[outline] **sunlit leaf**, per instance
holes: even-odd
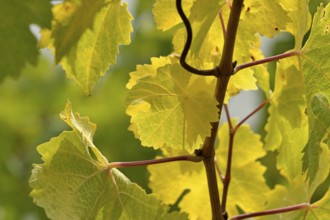
[[[28,63],[34,65],[38,64],[37,63],[39,52],[37,48],[37,40],[30,30],[30,25],[35,24],[43,28],[49,28],[51,23],[51,3],[47,0],[28,0],[24,1],[2,0],[0,10],[0,64],[0,81],[4,79],[8,75],[16,77],[19,75],[24,66]]]
[[[30,180],[30,184],[33,189],[31,195],[37,205],[44,208],[48,217],[52,219],[159,219],[186,219],[186,215],[177,213],[167,213],[168,207],[161,204],[160,200],[154,194],[147,195],[144,190],[137,185],[131,182],[121,173],[115,169],[109,169],[109,165],[106,160],[97,149],[90,141],[95,130],[95,125],[89,122],[88,117],[80,117],[78,113],[73,114],[69,102],[62,117],[73,129],[73,131],[64,131],[57,137],[53,138],[48,142],[38,146],[38,151],[42,156],[43,164],[35,164],[32,173]],[[88,150],[92,147],[92,151]]]
[[[148,64],[142,65],[137,65],[136,70],[136,71],[130,73],[130,79],[126,86],[129,90],[130,89],[138,82],[138,80],[149,75],[150,76],[155,76],[158,68],[171,63],[171,59],[168,57],[154,57],[152,58],[151,59],[151,63],[149,66]]]
[[[128,107],[127,113],[131,116],[131,123],[135,125],[139,138],[144,146],[151,146],[155,148],[160,148],[165,146],[177,149],[184,149],[191,152],[200,147],[203,142],[204,138],[210,134],[211,127],[210,122],[218,121],[218,114],[217,103],[212,93],[214,86],[209,84],[206,77],[193,75],[181,68],[177,63],[166,65],[157,69],[156,75],[153,68],[149,68],[150,73],[149,76],[139,79],[136,85],[129,91],[127,99]],[[146,71],[148,68],[140,68],[140,70]]]
[[[62,120],[66,122],[69,126],[81,134],[82,139],[86,146],[87,146],[92,149],[93,152],[102,165],[101,166],[107,164],[107,160],[95,146],[94,147],[93,141],[93,137],[96,129],[96,125],[95,124],[90,122],[88,117],[82,117],[77,113],[73,113],[71,103],[68,101],[65,107],[65,109],[61,114],[60,116]]]

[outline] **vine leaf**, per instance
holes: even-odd
[[[330,96],[329,64],[323,58],[329,56],[329,38],[328,29],[330,21],[327,8],[320,7],[314,17],[313,23],[310,36],[302,50],[298,58],[288,58],[284,61],[279,61],[276,76],[275,88],[271,103],[270,114],[266,128],[268,132],[266,139],[266,148],[270,150],[279,150],[278,168],[285,169],[291,179],[297,175],[302,171],[308,171],[307,179],[309,178],[310,182],[315,181],[316,174],[320,168],[319,161],[321,150],[321,146],[323,143],[327,144],[330,130],[329,104]],[[298,36],[304,34],[309,25],[304,22],[300,23],[297,19],[297,29],[290,30]],[[297,163],[301,156],[298,152],[303,152],[303,166]],[[299,137],[296,141],[292,141],[292,136]],[[307,125],[309,130],[309,139],[306,133]]]
[[[231,185],[228,196],[227,205],[229,216],[238,215],[237,205],[245,212],[251,212],[262,209],[265,205],[265,197],[262,195],[270,190],[266,184],[263,175],[265,169],[256,159],[265,155],[259,135],[253,133],[248,125],[244,125],[239,128],[236,134],[234,146],[234,152],[232,172]],[[159,195],[162,200],[167,204],[174,204],[185,189],[189,191],[182,199],[179,204],[180,209],[188,213],[190,219],[211,219],[211,208],[209,205],[208,190],[206,175],[202,164],[194,164],[185,162],[173,163],[148,166],[148,169],[151,174],[149,184],[150,188]],[[225,124],[220,127],[219,134],[220,142],[216,152],[221,170],[225,170],[225,160],[221,160],[227,153],[229,139],[228,136],[228,124]],[[218,180],[219,190],[222,190],[222,183]],[[170,153],[164,153],[167,157]],[[176,181],[172,180],[175,175]],[[247,186],[249,190],[245,190]]]
[[[223,1],[214,1],[211,6],[201,6],[202,2],[196,1],[191,9],[190,16],[190,20],[193,32],[193,37],[191,51],[187,57],[187,62],[196,68],[205,69],[211,69],[218,65],[219,65],[224,41],[222,32],[222,28],[218,14],[220,7],[225,24],[228,20],[230,11],[227,4],[223,4]],[[228,102],[229,98],[237,94],[242,90],[255,90],[260,86],[269,98],[269,80],[268,73],[264,65],[260,65],[253,68],[245,69],[241,71],[237,74],[231,77],[227,89],[226,102]],[[247,16],[245,19],[241,19],[241,24],[238,29],[237,39],[233,59],[240,64],[263,58],[261,51],[257,48],[260,48],[260,36],[250,28],[249,18]],[[186,35],[186,30],[183,27],[174,34],[173,41],[174,49],[176,53],[180,54],[184,46]],[[208,18],[202,19],[204,13],[209,14]],[[211,7],[218,10],[210,10]]]
[[[93,89],[98,79],[103,76],[110,65],[115,63],[118,52],[118,45],[122,44],[126,45],[130,43],[130,34],[132,30],[131,22],[132,17],[127,10],[127,4],[122,4],[120,0],[108,1],[102,0],[98,0],[92,4],[85,0],[82,0],[81,4],[74,3],[66,1],[62,4],[55,6],[54,11],[55,17],[58,21],[53,26],[52,31],[44,31],[41,45],[49,45],[52,49],[52,38],[54,39],[55,55],[56,59],[62,66],[66,72],[68,78],[72,79],[82,88],[85,93],[89,95]],[[85,22],[80,22],[82,17]]]
[[[320,168],[319,163],[320,151],[320,145],[324,143],[329,144],[330,124],[330,64],[326,58],[330,56],[330,36],[329,32],[330,24],[330,6],[329,4],[324,8],[323,6],[319,7],[314,16],[310,36],[302,50],[302,66],[304,74],[304,81],[306,89],[307,108],[309,128],[309,139],[304,149],[303,166],[303,170],[308,172],[308,176],[312,182],[313,181],[317,172]]]
[[[192,25],[193,35],[193,39],[191,47],[191,52],[193,56],[198,57],[199,52],[204,46],[204,42],[207,35],[211,27],[215,20],[219,20],[218,15],[220,10],[223,5],[225,5],[225,1],[223,0],[210,1],[206,0],[202,0],[200,1],[195,1],[191,9],[191,14],[189,19]],[[218,29],[218,31],[220,30],[222,29]]]
[[[248,26],[251,32],[258,33],[261,35],[266,36],[270,38],[278,34],[280,30],[285,30],[286,24],[290,21],[290,17],[289,17],[287,12],[279,1],[273,1],[251,0],[245,0],[244,3],[244,7],[242,12],[241,19],[248,21],[249,24],[254,24]]]
[[[149,68],[149,75],[138,80],[137,84],[132,87],[128,94],[127,99],[128,107],[127,112],[131,117],[131,122],[135,127],[135,134],[141,141],[142,145],[156,148],[168,147],[176,149],[184,149],[191,153],[196,149],[200,147],[203,142],[204,138],[210,135],[211,126],[209,122],[214,122],[218,120],[218,114],[217,103],[211,91],[214,85],[208,82],[210,78],[193,75],[186,71],[177,63],[173,63],[158,68],[155,75],[153,68]]]
[[[93,4],[90,4],[89,0],[82,0],[74,1],[66,0],[61,4],[56,5],[53,10],[54,16],[54,20],[52,30],[52,38],[54,38],[55,53],[55,57],[56,63],[59,63],[64,56],[68,55],[71,49],[79,40],[83,34],[87,29],[92,29],[95,17],[100,10],[106,5],[105,0],[99,0],[93,1]]]
[[[304,37],[310,28],[311,22],[311,15],[309,11],[309,0],[295,0],[291,1],[281,0],[280,3],[286,11],[287,11],[291,21],[289,21],[287,25],[285,30],[289,32],[294,36],[295,40],[295,45],[294,49],[301,49],[302,47]]]
[[[68,101],[65,107],[65,109],[60,115],[61,119],[65,122],[72,128],[81,135],[82,139],[82,140],[85,144],[84,145],[89,147],[97,158],[100,163],[100,167],[103,168],[108,164],[107,160],[98,149],[94,146],[93,142],[93,138],[96,128],[96,124],[90,122],[88,117],[82,117],[77,113],[73,113],[71,103]]]
[[[259,217],[258,219],[263,220],[284,220],[288,219],[293,220],[302,220],[300,219],[309,220],[313,220],[328,219],[330,212],[330,195],[329,190],[323,197],[322,199],[312,204],[304,209],[299,210],[290,212]],[[270,198],[269,200],[271,201],[267,208],[270,209],[288,206],[292,205],[301,204],[298,202],[305,199],[301,199],[301,192],[302,188],[300,187],[299,182],[295,182],[295,186],[289,189],[282,186],[276,186],[275,190],[274,190],[268,195]],[[301,178],[300,181],[304,181]]]
[[[128,90],[129,89],[133,89],[131,88],[136,85],[139,80],[149,75],[152,76],[156,75],[157,70],[158,68],[166,65],[171,63],[171,61],[170,57],[152,57],[151,60],[151,64],[139,65],[137,65],[136,71],[130,73],[130,77],[129,81],[126,86]]]
[[[8,75],[15,77],[19,75],[24,66],[28,63],[36,66],[39,53],[37,47],[37,40],[31,32],[29,28],[31,24],[36,24],[43,28],[49,28],[51,24],[51,5],[49,1],[45,0],[33,0],[19,1],[5,0],[1,2],[0,17],[0,46],[1,50],[0,55],[0,82]]]
[[[278,220],[290,219],[294,220],[307,219],[313,220],[320,219],[324,219],[320,216],[329,216],[330,212],[329,195],[329,191],[320,200],[312,204],[312,197],[315,193],[316,189],[326,180],[329,174],[330,168],[329,160],[330,154],[330,150],[326,144],[322,144],[320,158],[318,158],[320,166],[321,167],[316,174],[313,182],[310,183],[306,181],[307,174],[292,176],[287,170],[287,168],[280,171],[282,175],[289,180],[289,184],[283,185],[277,185],[273,191],[267,193],[268,201],[269,201],[265,210],[283,207],[290,206],[302,203],[307,203],[312,205],[306,209],[299,211],[289,212],[278,215],[273,215],[266,217],[259,217],[263,220],[273,219]],[[294,155],[289,155],[292,157],[296,164],[290,163],[289,166],[294,166],[301,165],[300,161],[296,160]],[[301,137],[296,134],[297,140]]]
[[[302,203],[308,203],[312,205],[306,209],[303,209],[299,211],[288,212],[270,216],[260,217],[261,220],[281,220],[288,219],[297,220],[306,219],[310,220],[325,219],[329,216],[330,212],[330,196],[329,191],[318,201],[311,204],[311,199],[316,189],[321,183],[325,181],[329,173],[329,162],[330,151],[326,145],[322,145],[322,154],[320,160],[320,165],[322,168],[316,175],[315,179],[310,185],[308,182],[304,181],[306,177],[306,174],[302,175],[297,175],[294,179],[290,179],[290,185],[285,186],[281,185],[277,185],[274,190],[267,194],[268,200],[269,202],[265,210],[277,208],[294,205]],[[284,174],[287,178],[288,176]]]
[[[43,164],[34,164],[30,180],[30,184],[33,189],[31,195],[36,204],[44,208],[48,217],[52,219],[136,219],[136,215],[141,219],[187,219],[185,214],[181,214],[176,212],[171,213],[167,213],[169,208],[161,203],[161,201],[153,194],[146,194],[144,190],[134,183],[130,182],[125,176],[116,169],[109,170],[108,162],[105,158],[91,142],[95,129],[95,124],[91,123],[87,117],[80,117],[78,113],[73,114],[71,111],[71,106],[68,102],[62,117],[73,129],[72,131],[64,131],[57,137],[53,138],[48,142],[40,145],[37,149],[42,156]]]
[[[157,29],[165,31],[170,29],[175,26],[183,22],[178,14],[175,1],[161,0],[156,0],[156,3],[155,3],[152,11],[153,13]],[[184,10],[187,17],[189,17],[190,11],[190,9],[193,3],[193,1],[189,0],[182,0],[182,6]]]
[[[302,171],[301,166],[302,150],[308,140],[308,121],[305,112],[306,104],[304,94],[305,96],[305,90],[303,78],[303,74],[300,70],[298,58],[293,57],[277,63],[277,66],[274,90],[270,104],[268,121],[265,128],[267,132],[265,146],[266,150],[277,150],[279,153],[277,159],[277,168],[287,173],[290,178],[300,175]],[[294,139],[291,137],[297,137]]]

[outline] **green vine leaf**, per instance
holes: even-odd
[[[300,219],[309,220],[313,220],[328,219],[330,212],[330,195],[328,191],[324,197],[320,200],[314,203],[303,209],[295,211],[290,212],[259,217],[258,219],[263,220],[288,220],[286,219],[295,220],[302,220]],[[271,203],[268,207],[269,209],[278,208],[299,204],[297,197],[301,198],[300,194],[302,189],[297,185],[288,190],[284,187],[277,186],[275,190],[269,195],[271,198]],[[290,196],[288,194],[294,194]]]
[[[319,164],[320,150],[320,145],[324,143],[329,145],[330,127],[330,69],[330,64],[327,59],[330,55],[330,36],[329,32],[330,24],[330,6],[329,4],[324,8],[323,6],[319,7],[314,17],[310,36],[302,50],[302,66],[304,74],[304,81],[306,89],[307,110],[309,127],[309,139],[304,149],[303,166],[303,171],[307,170],[310,181],[314,180],[317,172],[320,168]]]
[[[142,145],[156,148],[169,147],[175,149],[183,149],[191,152],[200,147],[203,142],[204,138],[210,135],[211,126],[209,122],[214,122],[218,120],[218,115],[217,102],[212,93],[210,88],[214,88],[213,79],[210,83],[210,78],[193,75],[181,68],[179,64],[175,63],[166,65],[167,61],[165,61],[164,66],[158,68],[155,75],[155,68],[139,68],[138,75],[140,70],[145,70],[149,69],[149,74],[143,73],[146,77],[139,79],[129,92],[127,98],[128,107],[127,112],[131,117],[131,122],[135,127],[135,134],[141,141]]]
[[[294,178],[290,180],[289,185],[284,186],[282,185],[277,185],[274,190],[273,190],[266,195],[268,198],[269,203],[267,205],[266,210],[284,207],[304,203],[310,204],[310,207],[301,210],[262,217],[259,218],[262,220],[283,220],[288,219],[297,220],[306,219],[311,220],[324,219],[330,215],[329,191],[318,201],[312,204],[311,201],[312,196],[319,185],[325,181],[328,176],[329,172],[329,161],[330,151],[327,145],[323,145],[321,148],[322,153],[320,159],[320,166],[322,167],[316,175],[315,180],[311,184],[305,181],[307,175],[298,175]]]
[[[55,56],[58,63],[60,63],[66,72],[68,78],[73,79],[83,90],[86,94],[90,94],[99,78],[104,75],[109,66],[115,63],[118,52],[118,45],[122,44],[126,45],[130,43],[130,34],[132,31],[131,21],[132,17],[128,11],[126,4],[122,4],[120,0],[108,1],[110,0],[98,0],[92,4],[89,4],[87,0],[83,0],[80,4],[66,1],[62,4],[55,6],[54,11],[55,17],[58,21],[53,26],[51,33],[44,31],[43,34],[42,45],[49,45],[52,49],[52,37],[54,40]],[[85,22],[80,22],[82,17]],[[89,5],[93,6],[92,9]]]
[[[3,0],[1,2],[0,17],[0,46],[1,50],[0,55],[0,82],[8,75],[14,77],[18,77],[24,66],[28,63],[33,65],[37,64],[39,52],[37,46],[37,40],[29,29],[30,25],[35,24],[43,28],[49,28],[51,24],[51,5],[49,1],[45,0],[29,0],[23,1]]]
[[[259,210],[265,207],[266,198],[262,194],[266,193],[270,190],[267,186],[263,175],[265,168],[255,160],[265,155],[259,135],[253,133],[248,125],[243,125],[237,132],[234,142],[234,152],[231,183],[227,203],[228,214],[231,216],[238,214],[237,205],[245,212],[251,212]],[[190,190],[183,197],[179,204],[180,209],[188,213],[190,219],[211,219],[211,208],[209,204],[208,189],[206,175],[202,164],[193,164],[190,162],[182,162],[180,163],[171,163],[148,166],[148,169],[151,174],[149,187],[155,192],[158,193],[163,201],[167,204],[174,204],[180,196],[186,190]],[[228,124],[223,124],[219,131],[219,145],[216,151],[216,154],[220,168],[223,173],[225,170],[225,160],[221,160],[227,155],[229,136]],[[219,179],[219,191],[224,187]],[[163,153],[168,157],[170,153]],[[249,190],[245,190],[247,186]],[[175,176],[175,181],[172,180]]]
[[[85,146],[87,146],[91,149],[98,160],[101,164],[100,165],[101,168],[104,168],[104,166],[107,166],[108,162],[107,160],[102,154],[95,146],[93,143],[93,137],[96,129],[96,125],[95,124],[90,122],[88,117],[82,117],[77,113],[73,113],[71,103],[68,101],[65,107],[65,109],[60,115],[61,119],[65,122],[72,128],[81,135],[83,141]]]
[[[261,217],[262,220],[281,220],[288,219],[292,220],[311,219],[309,220],[324,219],[320,216],[329,216],[330,212],[330,207],[328,202],[329,198],[329,194],[328,192],[318,201],[312,204],[312,196],[314,195],[316,190],[327,178],[329,174],[330,168],[329,160],[330,154],[330,150],[326,144],[321,144],[321,148],[320,157],[318,158],[319,162],[320,168],[316,174],[315,173],[314,181],[312,182],[305,181],[307,177],[306,173],[294,176],[290,175],[290,170],[289,173],[287,167],[292,166],[297,167],[295,166],[301,165],[301,162],[297,160],[295,155],[290,154],[291,158],[295,161],[295,164],[292,162],[288,164],[285,168],[281,170],[281,174],[289,180],[288,184],[282,185],[277,185],[273,191],[267,193],[268,200],[269,202],[265,210],[273,209],[283,207],[290,206],[298,204],[305,203],[311,204],[309,208],[298,211],[289,212],[271,216]],[[302,137],[297,134],[294,134],[298,141]]]
[[[146,194],[144,190],[136,184],[131,182],[120,172],[116,169],[109,170],[109,164],[105,158],[91,142],[95,129],[95,125],[89,121],[88,117],[80,117],[78,113],[73,114],[71,111],[71,106],[68,102],[62,117],[73,129],[73,131],[64,131],[57,137],[53,138],[48,142],[38,146],[37,150],[42,156],[43,164],[34,164],[30,180],[30,184],[33,189],[31,195],[35,203],[39,206],[43,207],[48,217],[52,219],[134,219],[138,216],[139,219],[187,219],[186,215],[176,212],[168,213],[169,207],[162,204],[158,197],[152,194]]]

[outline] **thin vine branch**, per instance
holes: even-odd
[[[231,179],[231,173],[232,161],[234,138],[237,131],[242,124],[252,116],[259,111],[267,104],[269,103],[269,99],[268,99],[263,102],[255,109],[234,127],[233,127],[232,123],[230,119],[230,115],[229,110],[227,105],[223,105],[226,113],[227,120],[229,125],[229,142],[227,160],[227,164],[226,171],[223,183],[224,185],[223,193],[222,198],[221,205],[222,203],[222,210],[226,210],[227,197],[228,195],[229,187]]]
[[[314,208],[308,203],[301,203],[303,204],[299,204],[291,206],[280,208],[269,210],[252,213],[247,214],[243,214],[235,216],[231,218],[228,219],[230,220],[240,220],[249,218],[253,217],[269,215],[277,214],[282,213],[288,212],[301,210],[303,209]]]
[[[224,39],[226,35],[226,29],[223,16],[222,13],[222,12],[220,9],[219,16],[219,17],[222,29],[223,35]]]
[[[180,57],[180,63],[183,68],[192,73],[197,75],[208,76],[215,76],[216,74],[216,68],[211,69],[207,70],[200,70],[195,68],[191,66],[186,62],[186,58],[190,48],[192,41],[193,34],[192,33],[192,28],[190,23],[183,10],[182,5],[182,0],[176,0],[176,6],[178,13],[180,16],[185,26],[187,33],[187,38],[185,43],[184,48]]]
[[[231,118],[228,106],[227,104],[224,104],[224,107],[227,121],[229,126],[229,130],[232,130],[233,128],[232,121],[231,123]]]
[[[233,146],[235,134],[232,129],[230,130],[229,131],[229,144],[228,149],[227,162],[226,171],[224,179],[224,185],[222,197],[221,203],[222,205],[222,210],[226,211],[227,198],[229,189],[229,187],[231,180],[231,170],[232,164]]]
[[[217,171],[219,176],[222,183],[224,183],[224,179],[225,179],[223,174],[222,173],[218,163],[217,162],[216,156],[215,155],[214,161],[216,169],[216,171]]]
[[[231,10],[232,6],[229,0],[226,0],[226,2],[229,8],[230,8]]]
[[[217,70],[217,83],[215,92],[215,96],[218,102],[219,118],[220,118],[222,109],[224,104],[224,100],[228,83],[231,75],[232,75],[234,66],[232,61],[233,53],[236,37],[240,14],[242,9],[243,4],[243,0],[234,0],[232,6],[226,30],[226,35],[224,41],[224,45],[221,60]],[[215,167],[214,159],[215,153],[214,145],[217,134],[219,124],[219,120],[218,122],[211,123],[211,136],[205,139],[202,149],[202,155],[205,159],[203,159],[208,179],[209,196],[211,201],[212,215],[213,219],[219,219],[223,220],[226,212],[222,208],[220,200],[217,182],[217,178],[209,178],[209,176],[214,176],[216,175],[214,167]]]
[[[240,126],[256,113],[259,111],[269,103],[270,99],[268,99],[263,102],[255,109],[238,123],[233,130],[233,133],[237,133],[236,132]]]
[[[236,66],[234,73],[236,73],[241,70],[246,68],[261,64],[270,62],[285,58],[293,56],[296,56],[300,54],[302,52],[298,51],[293,51],[289,52],[276,55],[259,60],[243,64]]]
[[[165,158],[146,160],[137,161],[127,162],[113,162],[108,164],[108,168],[110,169],[115,168],[123,168],[130,167],[143,166],[155,164],[172,162],[179,161],[202,162],[203,158],[199,156],[189,155],[184,155],[182,156],[178,156]]]

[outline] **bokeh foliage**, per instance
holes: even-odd
[[[118,58],[118,63],[111,68],[108,75],[102,79],[91,96],[85,96],[78,87],[66,79],[60,68],[55,68],[53,63],[49,61],[48,56],[40,56],[38,65],[34,67],[27,65],[18,80],[6,78],[0,86],[0,139],[0,219],[21,219],[26,218],[45,219],[44,211],[33,204],[31,199],[28,195],[30,191],[28,184],[32,163],[41,162],[40,158],[35,149],[36,146],[59,134],[61,130],[67,129],[66,125],[58,119],[58,114],[63,108],[64,104],[68,98],[74,102],[76,111],[88,116],[99,126],[95,138],[95,142],[109,160],[118,161],[126,161],[153,158],[156,152],[139,147],[140,144],[127,129],[129,120],[125,113],[124,100],[127,92],[125,86],[128,80],[128,73],[134,70],[136,64],[144,64],[150,62],[149,58],[153,56],[166,55],[171,51],[170,36],[172,32],[161,33],[154,30],[151,16],[152,1],[137,1],[135,9],[131,11],[135,18],[133,25],[135,30],[132,43],[129,47],[120,47],[121,53]],[[131,179],[147,189],[147,178],[146,168],[131,168],[121,170]],[[311,7],[314,8],[321,1],[311,1]],[[32,63],[36,63],[36,58],[31,57]],[[16,37],[20,35],[12,34]]]

